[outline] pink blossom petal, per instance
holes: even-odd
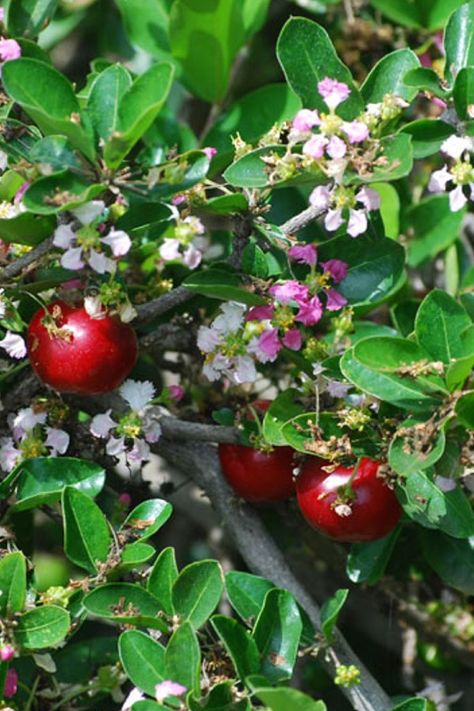
[[[109,434],[111,429],[114,429],[118,423],[114,421],[110,415],[111,413],[111,408],[105,413],[99,414],[93,417],[90,424],[90,431],[93,436],[100,438],[106,438]]]
[[[255,355],[260,362],[265,363],[274,361],[282,347],[278,335],[278,331],[276,328],[272,328],[263,332],[254,342],[250,344],[248,350]]]
[[[332,311],[336,311],[340,309],[347,304],[347,299],[342,295],[334,289],[331,288],[326,291],[327,300],[326,305],[327,310]]]
[[[100,274],[104,274],[105,272],[114,273],[116,268],[114,261],[107,257],[104,253],[98,252],[95,250],[91,249],[88,257],[88,261],[91,268],[95,271]]]
[[[462,186],[457,186],[455,189],[449,192],[449,199],[450,209],[452,212],[456,212],[460,210],[465,206],[467,202],[467,198],[464,194]]]
[[[211,147],[206,147],[202,149],[203,153],[211,160],[218,152],[217,148],[213,147],[209,146]]]
[[[111,456],[115,456],[117,457],[125,451],[125,441],[124,437],[118,438],[111,437],[106,445],[106,453]]]
[[[167,387],[169,392],[170,397],[173,401],[178,402],[184,397],[185,391],[183,387],[179,385],[171,385]]]
[[[309,132],[312,128],[320,123],[319,115],[316,110],[302,109],[297,112],[297,113],[292,123],[292,128],[296,131],[304,133]]]
[[[366,231],[368,225],[366,213],[362,210],[349,209],[349,220],[347,230],[348,234],[352,237],[356,237]]]
[[[329,156],[334,159],[339,159],[343,158],[346,154],[347,149],[346,144],[343,140],[336,136],[332,136],[329,142],[326,150]]]
[[[128,463],[135,466],[140,465],[143,461],[147,461],[150,456],[150,448],[148,444],[143,440],[139,438],[134,438],[133,442],[133,446],[131,450],[126,453],[126,458]]]
[[[179,697],[186,693],[187,689],[186,687],[180,684],[170,680],[165,680],[155,686],[155,697],[158,702],[162,702],[166,700],[169,696],[175,696]]]
[[[45,446],[51,449],[51,455],[56,457],[56,454],[64,454],[67,450],[69,446],[70,438],[68,433],[60,429],[48,427],[46,428],[47,438],[45,441]]]
[[[307,326],[313,326],[320,320],[323,314],[323,308],[321,302],[317,296],[313,296],[308,302],[300,304],[300,308],[296,317],[296,321],[300,322]]]
[[[375,190],[371,188],[365,186],[356,193],[356,197],[357,201],[361,203],[367,211],[372,211],[380,209],[381,199],[379,193]]]
[[[64,249],[69,249],[75,241],[76,237],[75,233],[69,225],[60,225],[55,231],[53,241],[54,246]]]
[[[317,259],[317,250],[314,244],[307,244],[305,245],[296,245],[290,248],[288,252],[288,256],[294,261],[312,266],[316,265]]]
[[[284,346],[290,350],[297,351],[301,349],[302,343],[302,338],[301,333],[298,328],[294,328],[287,331],[284,336],[282,340]]]
[[[323,210],[328,208],[331,200],[331,193],[329,189],[325,186],[317,186],[312,192],[309,197],[309,204],[316,208]]]
[[[431,192],[441,192],[445,191],[447,183],[452,180],[452,176],[446,164],[443,168],[432,173],[428,186],[428,190]]]
[[[326,230],[330,232],[335,231],[343,224],[344,220],[342,216],[342,208],[335,209],[329,210],[325,218],[324,223]]]
[[[257,373],[254,362],[250,357],[244,356],[238,356],[235,360],[233,373],[229,373],[229,376],[235,384],[252,383],[257,379]]]
[[[206,353],[210,353],[216,349],[220,342],[220,336],[218,332],[211,328],[206,326],[201,326],[198,331],[197,338],[197,345],[201,352]]]
[[[325,262],[322,262],[321,265],[325,272],[329,272],[333,281],[336,283],[338,283],[344,279],[347,275],[348,269],[348,264],[341,260],[336,259],[332,259]]]
[[[272,318],[274,313],[274,306],[270,305],[263,305],[261,306],[255,306],[250,308],[245,317],[245,321],[256,321],[267,320]]]
[[[178,259],[181,257],[180,250],[181,245],[178,239],[172,238],[166,238],[160,248],[160,256],[166,261],[170,261]]]
[[[185,251],[183,255],[183,262],[190,270],[194,269],[198,267],[202,260],[202,252],[196,248],[192,243]]]
[[[21,48],[19,43],[12,39],[8,39],[0,38],[0,59],[3,63],[11,60],[18,59],[21,55]]]
[[[355,121],[344,123],[342,129],[347,136],[351,144],[356,144],[364,141],[368,138],[369,134],[369,130],[366,124],[360,121],[354,120]]]
[[[269,289],[269,293],[278,301],[283,304],[285,304],[291,301],[295,301],[299,303],[302,301],[306,301],[308,294],[308,287],[294,280],[290,280],[280,284],[276,284]]]
[[[323,157],[325,148],[329,140],[323,136],[319,134],[311,137],[303,146],[302,150],[303,154],[309,156],[314,160],[318,160]]]
[[[69,248],[62,256],[60,262],[62,266],[66,269],[73,270],[79,270],[85,267],[85,263],[82,258],[82,247],[75,248]]]
[[[128,234],[122,230],[118,230],[112,229],[106,237],[101,238],[100,242],[107,244],[111,249],[114,256],[119,257],[126,255],[130,250],[132,242]]]
[[[0,649],[0,659],[2,662],[6,662],[11,660],[14,656],[15,655],[15,651],[13,647],[9,644],[2,646]]]
[[[317,86],[320,94],[323,98],[327,106],[331,109],[335,109],[338,105],[346,100],[350,94],[350,90],[347,84],[343,83],[331,78],[327,77],[319,82]]]
[[[20,458],[22,454],[20,450],[16,448],[15,444],[12,438],[8,438],[3,440],[0,449],[0,467],[3,471],[10,472],[16,465]]]

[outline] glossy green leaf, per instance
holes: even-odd
[[[172,599],[172,592],[173,586],[178,576],[178,570],[176,561],[174,548],[169,547],[162,550],[155,563],[150,573],[147,583],[147,588],[160,602],[164,611],[170,615],[174,615],[175,611]]]
[[[81,115],[78,101],[68,80],[53,67],[41,61],[29,58],[22,58],[6,62],[2,70],[2,80],[8,94],[15,102],[19,103],[45,134],[57,134],[66,136],[74,147],[81,151],[90,160],[94,160],[95,154],[91,128],[86,116]]]
[[[403,436],[395,436],[390,444],[388,461],[392,469],[403,476],[407,476],[413,472],[429,468],[440,459],[443,454],[446,442],[444,430],[442,427],[430,443],[430,449],[427,451],[410,450],[410,442],[405,440]],[[424,420],[417,420],[410,418],[401,424],[402,427],[412,427],[418,424],[422,424]]]
[[[441,27],[452,12],[462,4],[465,0],[425,0],[413,2],[413,0],[390,0],[390,3],[385,0],[370,0],[372,5],[390,19],[396,22],[411,28],[425,28],[431,30]]]
[[[463,67],[456,77],[453,93],[456,111],[460,119],[468,120],[471,118],[469,114],[470,107],[474,104],[474,67]]]
[[[419,61],[415,53],[409,49],[398,49],[384,56],[372,69],[365,80],[361,88],[361,94],[366,104],[381,102],[387,93],[393,93],[407,101],[411,101],[417,93],[417,89],[411,87],[404,83],[404,77],[409,71],[419,67]]]
[[[122,14],[125,30],[130,41],[153,56],[158,59],[168,58],[170,51],[170,47],[168,34],[169,28],[169,8],[171,3],[167,0],[147,0],[144,4],[143,0],[115,0]]]
[[[349,98],[338,107],[337,113],[346,119],[351,119],[364,110],[364,103],[360,94],[354,83],[349,69],[341,62],[325,29],[309,19],[298,17],[288,19],[281,32],[277,44],[277,56],[289,85],[301,99],[304,107],[327,112],[327,107],[317,88],[317,83],[327,77],[333,78],[345,83],[350,87],[351,91]]]
[[[150,192],[151,199],[156,200],[165,200],[176,194],[187,190],[203,180],[207,174],[210,164],[210,160],[206,154],[200,150],[193,150],[184,154],[176,161],[172,161],[162,167],[164,172],[164,176]]]
[[[13,508],[18,511],[29,509],[45,504],[55,503],[60,500],[63,489],[71,485],[93,499],[102,490],[105,480],[105,472],[103,468],[88,460],[81,460],[76,458],[62,457],[58,458],[48,457],[25,460],[20,466],[20,473],[17,491],[17,501]]]
[[[178,627],[171,637],[166,648],[165,659],[166,679],[170,679],[183,685],[189,690],[199,691],[200,683],[201,654],[198,640],[195,631],[189,622],[185,622]]]
[[[474,536],[468,539],[458,539],[437,531],[425,531],[421,530],[420,533],[424,557],[445,583],[469,595],[474,594]]]
[[[338,618],[347,599],[349,593],[349,589],[338,589],[332,597],[325,601],[321,608],[321,629],[327,641],[331,643],[334,628],[337,623]]]
[[[15,36],[36,37],[46,24],[53,16],[56,10],[58,4],[58,0],[9,0],[6,5],[6,15],[5,20],[7,28],[9,34]]]
[[[30,246],[35,246],[41,242],[52,233],[55,227],[56,223],[55,219],[49,216],[35,215],[29,212],[23,212],[10,219],[0,218],[0,239],[6,243],[22,244]]]
[[[56,645],[64,639],[69,632],[70,620],[70,614],[64,609],[54,605],[44,605],[32,609],[22,614],[18,619],[18,623],[15,629],[15,640],[23,649],[28,650],[42,649]]]
[[[93,183],[68,170],[37,179],[28,189],[23,198],[24,205],[35,214],[50,215],[73,209],[93,199],[105,191],[106,186],[98,183]]]
[[[174,70],[172,65],[166,62],[162,62],[153,65],[135,80],[127,90],[122,93],[118,109],[118,113],[115,124],[115,129],[104,149],[104,158],[109,168],[117,168],[123,159],[151,126],[164,104],[172,85]]]
[[[80,173],[84,167],[84,161],[81,161],[78,153],[74,150],[65,136],[51,135],[44,138],[36,142],[32,147],[29,155],[31,162],[36,162],[50,166],[55,171],[62,171],[67,168]]]
[[[448,138],[455,133],[454,128],[445,122],[438,119],[419,119],[402,126],[401,131],[409,134],[412,138],[413,155],[415,159],[421,159],[439,152],[442,143]]]
[[[155,686],[165,680],[165,649],[162,644],[152,639],[149,635],[137,630],[129,630],[122,633],[118,642],[118,648],[121,663],[131,682],[140,689],[151,696],[155,696]]]
[[[406,133],[399,133],[399,134],[382,139],[381,143],[384,159],[384,165],[375,166],[371,172],[355,178],[348,177],[348,182],[363,183],[367,183],[391,181],[404,177],[412,171],[413,165],[413,149],[411,140],[411,136]]]
[[[239,286],[240,280],[234,273],[218,269],[209,269],[205,271],[198,271],[194,272],[183,281],[183,285],[189,290],[207,297],[223,300],[230,300],[249,305],[258,305],[266,302],[263,298]]]
[[[98,563],[103,562],[107,559],[111,541],[111,536],[106,518],[100,509],[91,498],[79,490],[71,486],[66,486],[63,492],[62,499],[64,534],[64,549],[68,558],[77,565],[92,574],[98,573]]]
[[[26,563],[24,555],[19,551],[8,553],[0,559],[0,615],[4,617],[14,613],[20,612],[24,607],[26,596]]]
[[[327,708],[323,701],[316,701],[309,696],[296,689],[280,687],[282,688],[265,688],[261,689],[257,688],[254,692],[258,699],[264,703],[266,708],[272,711],[310,711],[327,711]]]
[[[217,561],[209,560],[202,560],[190,564],[182,570],[173,586],[172,593],[173,607],[182,620],[188,622],[196,629],[202,626],[216,608],[220,600],[224,586],[223,573]]]
[[[428,259],[432,259],[456,241],[459,236],[464,215],[464,211],[452,212],[449,206],[449,199],[447,195],[435,195],[425,199],[406,212],[404,232],[411,235],[408,241],[408,264],[413,267],[418,266]]]
[[[122,97],[129,88],[132,82],[129,72],[121,64],[114,64],[98,75],[91,87],[87,105],[87,110],[94,128],[98,137],[106,142],[117,128],[119,117],[119,109]]]
[[[242,254],[241,267],[245,273],[260,279],[264,279],[268,277],[268,266],[265,252],[263,251],[255,241],[250,241],[245,247]]]
[[[375,584],[383,575],[401,531],[400,527],[397,527],[385,537],[369,543],[356,543],[352,545],[347,560],[346,571],[350,580],[355,583],[360,583],[365,582],[369,584]]]
[[[295,402],[298,392],[295,388],[290,388],[279,394],[271,404],[264,417],[263,422],[263,434],[267,442],[275,446],[280,446],[287,443],[281,432],[283,426],[286,422],[299,414],[303,411],[303,407]]]
[[[464,308],[453,298],[446,293],[438,289],[433,289],[421,304],[417,313],[415,328],[417,340],[431,355],[435,359],[448,364],[454,359],[469,355],[461,334],[468,329],[472,324],[471,320]]]
[[[240,679],[243,680],[250,674],[258,673],[260,669],[260,656],[258,648],[254,639],[246,628],[234,619],[221,615],[216,615],[210,619],[212,626],[218,635],[232,661]]]
[[[232,193],[234,194],[222,195],[209,199],[207,203],[202,209],[213,214],[224,215],[248,211],[248,201],[242,193]]]
[[[121,530],[126,530],[128,534],[132,534],[132,538],[138,538],[145,540],[155,534],[167,521],[170,517],[173,509],[170,503],[161,499],[150,499],[142,502],[132,510],[121,527]]]
[[[464,394],[462,396],[457,402],[455,408],[456,415],[460,422],[470,429],[474,429],[474,392],[472,391]]]
[[[267,593],[274,588],[273,583],[266,579],[252,574],[238,571],[229,571],[225,577],[225,581],[226,593],[230,603],[234,609],[243,620],[248,621],[257,617],[261,609]]]
[[[157,554],[154,546],[138,541],[134,543],[126,544],[122,550],[119,569],[121,573],[131,570],[146,563]]]
[[[271,184],[270,179],[270,172],[267,165],[262,158],[272,154],[280,156],[284,155],[286,148],[281,146],[269,146],[258,148],[246,154],[230,165],[224,173],[225,180],[231,185],[236,187],[255,188],[261,188]]]
[[[436,96],[440,98],[446,98],[447,94],[446,90],[440,86],[440,76],[431,68],[418,66],[418,67],[408,71],[403,78],[403,83],[409,87],[419,90],[428,91]]]
[[[297,604],[291,594],[285,590],[273,589],[268,592],[254,626],[253,636],[262,656],[262,673],[274,683],[290,677],[295,663],[302,629],[302,623]]]
[[[159,601],[152,594],[136,584],[126,583],[109,583],[96,588],[86,595],[83,601],[84,606],[90,614],[110,620],[119,624],[129,624],[151,628],[167,633],[168,628],[165,622],[157,616],[161,609]]]
[[[392,708],[391,711],[430,711],[430,703],[424,698],[415,697],[406,700]]]
[[[433,479],[430,473],[423,471],[410,473],[402,486],[397,488],[398,498],[408,516],[424,527],[438,529],[455,538],[467,538],[474,535],[474,513],[468,500],[460,487],[447,492],[442,491]]]
[[[450,16],[444,35],[444,46],[446,54],[445,71],[445,77],[451,83],[459,72],[463,68],[474,64],[474,2],[469,2],[462,4],[459,2],[460,7]]]

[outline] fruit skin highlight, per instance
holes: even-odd
[[[105,315],[99,318],[92,318],[83,307],[71,306],[61,301],[56,301],[45,307],[40,308],[34,315],[29,325],[27,339],[28,357],[35,372],[42,381],[58,392],[91,395],[103,394],[117,388],[129,374],[137,359],[138,347],[136,334],[130,326],[121,322],[118,316]]]
[[[402,510],[393,490],[388,487],[382,478],[377,477],[379,462],[365,457],[361,459],[356,473],[349,488],[349,483],[355,467],[337,466],[335,470],[329,473],[322,468],[331,465],[326,461],[312,456],[305,463],[300,474],[296,480],[296,488],[298,505],[307,522],[314,528],[332,539],[344,542],[363,542],[376,540],[385,536],[395,527],[400,518]]]

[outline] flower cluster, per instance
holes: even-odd
[[[94,416],[90,424],[90,430],[93,436],[107,440],[106,451],[108,455],[118,457],[124,453],[128,465],[133,468],[137,468],[145,461],[149,459],[150,453],[149,445],[157,442],[161,434],[161,427],[158,421],[162,409],[152,404],[156,394],[154,386],[148,381],[141,382],[127,379],[119,389],[119,394],[129,407],[126,412],[115,420],[111,416],[111,409],[104,413]]]
[[[461,137],[454,135],[444,141],[441,146],[441,151],[453,160],[450,168],[446,163],[441,169],[434,172],[429,181],[428,190],[435,193],[448,191],[450,208],[454,212],[461,210],[469,200],[474,201],[474,168],[470,160],[470,155],[474,150],[474,140],[468,136]]]
[[[205,357],[203,372],[209,380],[214,381],[225,375],[234,384],[256,381],[257,376],[255,361],[262,364],[274,362],[284,347],[297,352],[301,349],[305,334],[301,327],[313,327],[321,320],[324,310],[333,311],[341,309],[348,301],[333,287],[347,276],[347,264],[335,259],[319,264],[323,271],[317,271],[317,251],[314,245],[294,245],[289,251],[289,259],[310,266],[310,271],[304,282],[294,279],[275,284],[268,291],[271,302],[248,309],[242,304],[231,302],[222,305],[219,313],[210,326],[201,326],[198,332],[198,346]]]
[[[26,459],[42,456],[57,456],[66,452],[70,442],[69,434],[55,426],[50,426],[50,423],[56,424],[57,414],[64,415],[64,411],[59,414],[56,408],[49,402],[39,402],[30,407],[19,410],[17,414],[9,416],[9,423],[13,436],[1,439],[0,454],[0,467],[3,471],[10,472],[17,464]]]
[[[116,270],[116,261],[105,253],[104,246],[109,248],[113,257],[118,258],[127,254],[131,247],[130,237],[123,231],[112,228],[106,236],[101,236],[104,226],[104,218],[106,218],[106,210],[104,201],[97,200],[87,203],[72,211],[73,215],[79,222],[81,226],[76,228],[71,224],[61,225],[55,230],[53,244],[65,251],[61,258],[61,264],[64,268],[72,270],[79,270],[85,267],[86,263],[96,272],[100,274],[109,273],[114,274]]]
[[[194,269],[198,267],[201,262],[203,254],[208,245],[208,240],[203,236],[205,230],[201,221],[194,216],[190,215],[183,218],[175,206],[172,206],[173,215],[175,222],[172,237],[166,237],[163,242],[160,248],[160,256],[165,262],[172,261],[177,261],[182,263],[190,269]]]

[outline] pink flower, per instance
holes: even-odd
[[[328,144],[327,148],[327,152],[329,156],[333,159],[339,159],[344,157],[346,153],[347,149],[345,142],[336,136],[332,136]]]
[[[323,136],[319,134],[311,137],[303,146],[302,151],[304,155],[306,155],[315,160],[321,159],[323,157],[325,148],[329,140]]]
[[[326,291],[327,300],[326,307],[329,311],[336,311],[340,309],[347,304],[347,299],[334,289],[331,288]]]
[[[324,220],[325,228],[329,231],[335,231],[343,224],[344,220],[342,216],[342,211],[339,207],[338,209],[333,209],[328,211]]]
[[[320,94],[323,98],[327,106],[333,111],[338,105],[346,100],[350,94],[350,90],[347,84],[337,81],[338,80],[327,77],[319,82],[317,86]]]
[[[348,267],[347,263],[337,259],[332,259],[325,262],[321,262],[321,266],[325,272],[329,272],[333,281],[336,283],[338,283],[344,279],[347,275]]]
[[[198,267],[202,260],[202,252],[198,249],[191,243],[188,248],[184,251],[183,256],[183,263],[190,269],[194,269]]]
[[[180,258],[180,247],[181,245],[178,239],[174,238],[165,238],[161,246],[159,251],[162,258],[166,261],[170,261],[175,260]]]
[[[214,147],[206,147],[202,149],[202,150],[209,159],[210,160],[218,153],[217,149]]]
[[[17,692],[18,682],[18,674],[14,668],[9,668],[7,672],[4,688],[4,694],[5,698],[10,698],[14,696]]]
[[[185,391],[183,387],[179,385],[171,385],[169,386],[168,387],[169,395],[173,401],[178,402],[184,397]]]
[[[282,340],[284,346],[291,350],[296,351],[300,350],[302,343],[302,338],[301,333],[298,329],[294,328],[287,331]]]
[[[263,332],[258,338],[252,340],[248,347],[248,351],[256,356],[259,361],[263,363],[274,361],[282,347],[278,335],[278,331],[276,328],[272,328]]]
[[[10,645],[6,645],[0,648],[0,659],[2,662],[6,662],[11,660],[14,656],[15,652],[14,648]]]
[[[312,244],[305,245],[296,245],[290,248],[288,252],[288,256],[294,261],[312,266],[316,265],[317,259],[317,251],[316,247]]]
[[[372,211],[380,209],[380,202],[381,202],[379,193],[375,190],[371,188],[364,186],[357,192],[355,196],[358,202],[362,203],[362,204],[367,211]]]
[[[356,237],[359,235],[364,233],[367,229],[367,225],[368,225],[366,212],[362,210],[349,209],[349,220],[347,230],[348,234],[352,237]]]
[[[323,210],[328,208],[331,200],[331,193],[329,189],[325,186],[317,186],[312,192],[309,197],[309,202],[312,206],[317,208]]]
[[[171,200],[172,205],[177,206],[178,206],[186,201],[186,196],[182,194],[180,195],[175,195]]]
[[[285,304],[291,301],[295,301],[299,303],[306,301],[308,294],[308,287],[294,280],[290,280],[280,284],[274,285],[269,289],[269,293],[278,301],[283,304]]]
[[[123,507],[129,508],[132,502],[132,498],[131,498],[130,494],[125,492],[119,495],[118,500]]]
[[[351,144],[359,143],[364,141],[368,138],[369,134],[369,130],[366,124],[360,121],[355,120],[351,122],[347,122],[343,124],[342,129],[347,136]]]
[[[267,320],[273,318],[274,308],[272,305],[264,305],[260,306],[257,306],[250,308],[245,317],[245,321],[254,321]]]
[[[131,240],[127,233],[121,230],[116,230],[112,228],[106,237],[101,238],[101,242],[107,244],[111,249],[113,256],[118,257],[126,255],[131,247]]]
[[[315,296],[305,303],[300,303],[300,307],[295,320],[304,324],[302,325],[310,326],[315,325],[321,318],[323,314],[323,307],[318,297]]]
[[[316,110],[302,109],[298,111],[292,123],[292,129],[299,132],[304,133],[310,131],[312,128],[320,123],[319,115]]]
[[[155,697],[158,702],[162,702],[170,696],[181,696],[186,693],[187,689],[186,687],[180,684],[170,680],[165,680],[155,686]]]
[[[15,40],[11,39],[6,39],[2,37],[0,40],[0,61],[5,62],[12,60],[17,59],[21,56],[21,48],[19,44]]]

